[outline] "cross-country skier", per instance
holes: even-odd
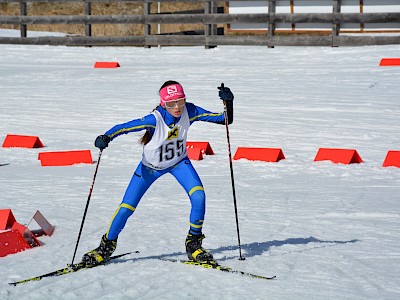
[[[190,260],[206,262],[214,260],[212,254],[202,247],[202,241],[205,237],[202,231],[205,213],[205,192],[201,181],[187,156],[186,147],[187,133],[191,124],[197,121],[203,121],[221,124],[225,124],[225,113],[213,113],[186,101],[186,97],[182,87],[177,81],[166,81],[159,90],[160,103],[153,112],[145,117],[114,126],[103,135],[98,136],[95,141],[95,146],[101,150],[105,149],[112,140],[121,135],[139,131],[147,130],[141,140],[143,147],[142,159],[132,177],[121,203],[112,217],[111,224],[106,233],[102,236],[100,244],[97,248],[85,254],[82,260],[87,265],[95,265],[107,261],[116,249],[118,236],[124,227],[128,219],[136,209],[143,195],[153,182],[166,173],[172,174],[186,191],[191,203],[190,222],[189,231],[185,242],[187,255]],[[221,84],[219,91],[219,97],[226,103],[228,124],[233,122],[233,102],[234,96],[230,89]]]

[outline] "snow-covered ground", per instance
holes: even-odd
[[[220,47],[210,50],[199,47],[171,47],[146,49],[129,47],[100,48],[0,45],[0,143],[9,134],[37,135],[47,147],[40,149],[0,148],[0,208],[11,208],[18,222],[27,224],[37,209],[56,227],[53,237],[39,237],[44,246],[0,258],[0,299],[351,299],[400,299],[400,168],[381,167],[388,150],[400,150],[400,67],[378,67],[381,57],[400,57],[400,45],[355,48],[285,47]],[[109,265],[12,287],[8,283],[55,270],[71,262],[96,164],[84,164],[65,167],[42,167],[37,158],[39,152],[90,149],[96,162],[99,152],[93,145],[94,138],[114,125],[146,115],[158,102],[157,90],[168,79],[181,81],[189,100],[212,111],[223,111],[217,88],[222,81],[235,93],[235,121],[229,128],[233,155],[239,146],[281,148],[287,158],[277,163],[255,162],[242,159],[233,162],[234,168],[242,249],[246,261],[238,261],[239,257],[225,127],[213,124],[194,123],[188,140],[209,142],[216,155],[192,162],[203,180],[207,196],[204,244],[222,264],[233,268],[266,276],[277,275],[277,280],[266,281],[158,260],[159,257],[184,258],[184,240],[188,229],[189,201],[179,184],[169,175],[162,177],[150,188],[119,238],[116,254],[137,250],[141,253],[126,256]],[[141,156],[140,133],[117,138],[103,154],[75,262],[87,251],[96,247],[122,197],[131,176]],[[365,162],[349,165],[312,161],[320,147],[356,149]],[[95,61],[118,61],[122,67],[115,69],[93,69]]]

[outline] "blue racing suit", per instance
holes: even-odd
[[[160,170],[156,170],[139,163],[126,190],[125,194],[121,203],[114,214],[106,235],[109,240],[116,240],[119,234],[124,227],[128,219],[136,209],[143,195],[155,180],[167,173],[173,175],[185,190],[189,197],[191,204],[190,219],[189,217],[190,227],[189,232],[194,235],[198,235],[202,233],[202,229],[206,207],[205,202],[206,199],[202,182],[186,154],[179,162],[171,167]],[[140,119],[135,119],[126,123],[116,125],[105,133],[112,140],[120,135],[138,131],[147,130],[151,137],[154,132],[156,125],[156,118],[152,113]],[[206,110],[191,103],[185,103],[189,118],[191,124],[197,121],[203,121],[221,124],[225,124],[225,120],[224,113],[213,113]],[[173,128],[180,118],[176,118],[167,112],[165,108],[159,106],[155,109],[159,111],[167,126]],[[233,119],[233,106],[232,101],[227,101],[227,108],[228,124],[232,123]]]

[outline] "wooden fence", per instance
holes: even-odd
[[[192,0],[178,1],[170,0],[164,1],[139,0],[0,0],[0,3],[20,3],[20,16],[8,16],[0,15],[0,24],[19,25],[21,29],[21,37],[0,37],[0,44],[66,45],[71,46],[141,46],[148,47],[160,45],[165,46],[176,46],[180,45],[214,47],[220,45],[255,45],[272,47],[277,46],[350,46],[375,45],[400,44],[400,34],[388,35],[340,35],[340,25],[346,23],[378,23],[382,24],[391,23],[400,23],[400,13],[341,13],[341,0],[332,0],[333,13],[276,13],[276,0],[268,0],[268,13],[236,14],[220,13],[217,6],[221,1]],[[84,15],[31,16],[27,14],[27,3],[35,2],[58,2],[62,3],[77,2],[84,3]],[[32,24],[80,24],[85,26],[85,36],[64,36],[27,37],[27,27]],[[327,35],[278,35],[275,31],[275,23],[320,23],[332,25],[331,33]],[[91,15],[91,3],[112,2],[124,3],[141,2],[144,8],[142,15]],[[143,24],[144,28],[142,35],[128,36],[92,36],[91,24]],[[159,2],[202,2],[204,6],[204,13],[178,13],[174,14],[160,13],[151,13],[151,6]],[[152,34],[151,28],[159,24],[201,24],[204,28],[204,32],[199,35],[188,35],[170,34],[166,35]],[[254,35],[246,34],[237,35],[218,34],[217,26],[242,23],[251,24],[261,23],[268,24],[268,31],[263,34]]]

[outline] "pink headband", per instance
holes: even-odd
[[[160,95],[160,103],[163,107],[165,103],[166,102],[173,101],[184,98],[186,97],[183,89],[181,85],[179,84],[173,84],[165,87],[161,89],[159,93]]]

